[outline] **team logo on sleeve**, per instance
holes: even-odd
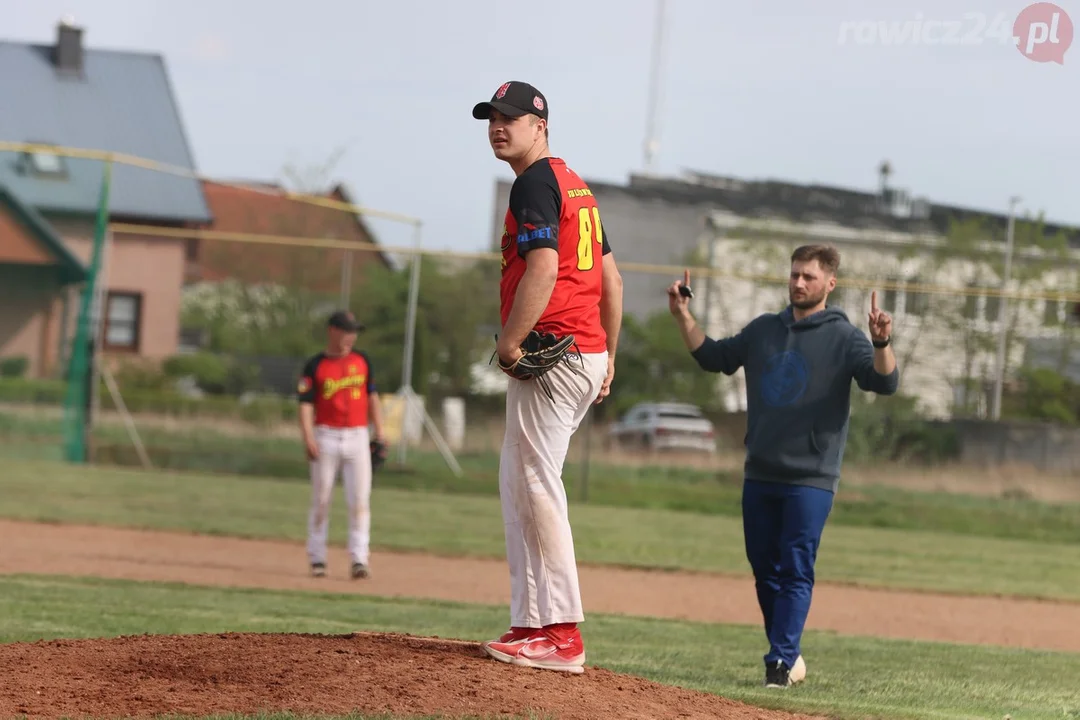
[[[297,390],[299,394],[304,394],[311,390],[312,385],[311,380],[307,377],[302,377],[299,382]]]

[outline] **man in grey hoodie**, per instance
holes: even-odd
[[[689,312],[689,271],[668,288],[669,306],[688,349],[703,370],[731,375],[745,369],[747,401],[746,454],[742,503],[745,550],[755,578],[757,595],[770,648],[765,657],[767,687],[786,687],[805,678],[806,666],[801,653],[801,636],[810,607],[818,545],[837,490],[847,434],[852,380],[864,391],[891,396],[898,388],[898,369],[891,345],[892,317],[878,308],[874,291],[868,316],[870,339],[851,323],[842,309],[827,305],[828,294],[834,289],[841,256],[835,248],[823,244],[798,247],[791,257],[789,284],[790,305],[781,312],[760,315],[732,337],[716,340],[706,336]]]

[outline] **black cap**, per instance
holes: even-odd
[[[350,312],[346,310],[339,310],[331,314],[328,321],[328,326],[348,332],[358,332],[364,330],[365,326],[356,320],[355,316]]]
[[[475,119],[488,120],[492,108],[506,115],[513,117],[519,117],[531,113],[543,119],[548,120],[548,104],[543,94],[532,85],[518,81],[511,81],[505,83],[497,89],[490,101],[477,103],[474,107],[472,114]]]

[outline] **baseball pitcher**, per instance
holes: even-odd
[[[551,156],[547,142],[548,105],[545,96],[528,83],[510,82],[499,87],[490,101],[476,104],[472,117],[488,122],[488,139],[496,157],[508,163],[517,176],[511,189],[502,242],[501,327],[496,350],[499,367],[510,376],[506,400],[506,429],[501,453],[499,482],[511,589],[510,629],[496,640],[483,644],[488,655],[497,660],[517,665],[578,673],[584,672],[585,653],[578,625],[584,618],[566,494],[561,475],[570,440],[593,403],[601,401],[609,392],[622,313],[622,283],[602,227],[597,202],[587,184],[561,159]]]
[[[369,577],[370,497],[372,478],[372,452],[385,447],[379,399],[368,355],[353,349],[357,334],[365,328],[349,311],[338,311],[329,316],[326,348],[309,359],[304,366],[298,386],[301,430],[309,461],[312,490],[308,522],[307,551],[311,572],[316,577],[325,577],[330,504],[333,487],[339,470],[342,476],[348,513],[348,551],[351,557],[351,578]]]

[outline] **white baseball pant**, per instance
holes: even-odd
[[[372,479],[369,429],[365,427],[337,428],[316,424],[314,434],[319,453],[318,458],[310,462],[310,474],[312,490],[308,521],[307,551],[310,562],[326,562],[331,497],[337,474],[341,470],[348,515],[348,533],[347,546],[352,562],[368,564],[370,535],[370,498]]]
[[[566,492],[562,480],[562,471],[571,438],[598,395],[607,371],[607,352],[601,352],[570,358],[577,371],[560,364],[544,375],[554,398],[554,402],[545,394],[537,380],[510,380],[506,400],[506,427],[500,462],[500,489],[511,590],[511,622],[512,626],[537,628],[552,624],[582,622],[584,618]]]

